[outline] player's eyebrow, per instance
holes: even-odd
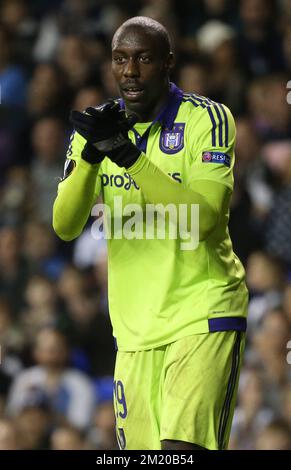
[[[124,46],[118,46],[112,49],[112,53],[125,53],[132,52],[135,54],[147,53],[151,53],[153,52],[151,49],[147,48],[146,49],[142,47],[140,48],[136,48]]]

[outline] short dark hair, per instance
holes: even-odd
[[[170,37],[168,32],[162,24],[155,20],[151,18],[143,16],[137,16],[127,20],[118,28],[113,37],[112,42],[112,47],[114,46],[114,42],[120,39],[124,34],[126,30],[131,29],[140,29],[153,36],[158,40],[159,44],[159,48],[161,51],[161,55],[168,56],[172,49]]]

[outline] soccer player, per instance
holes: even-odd
[[[109,293],[110,315],[117,347],[114,388],[117,438],[121,449],[227,449],[235,402],[246,328],[247,292],[243,267],[233,252],[228,230],[229,206],[233,185],[235,130],[234,119],[226,106],[194,93],[186,94],[169,80],[173,57],[168,33],[161,24],[147,17],[135,17],[125,22],[116,32],[112,41],[112,69],[121,97],[98,108],[89,108],[83,113],[72,111],[71,120],[75,128],[68,151],[64,177],[60,185],[53,212],[53,227],[62,240],[71,240],[79,236],[100,193],[110,210],[108,225],[126,226],[129,221],[130,211],[114,217],[117,199],[125,206],[129,204],[140,209],[135,218],[136,224],[149,206],[178,211],[177,224],[184,220],[184,229],[175,237],[143,237],[156,225],[146,226],[149,219],[143,218],[144,230],[130,237],[119,230],[116,236],[108,237]],[[199,205],[199,243],[190,249],[183,249],[182,240],[192,224],[193,207]],[[167,215],[169,235],[176,220]],[[186,208],[182,214],[177,210],[181,207]]]

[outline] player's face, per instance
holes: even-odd
[[[142,119],[152,119],[160,100],[164,98],[168,90],[168,76],[171,60],[171,56],[163,57],[159,48],[156,38],[142,31],[128,29],[117,39],[113,41],[112,50],[112,68],[113,74],[118,86],[121,97],[124,99],[127,110],[137,113]]]

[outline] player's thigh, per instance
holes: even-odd
[[[155,350],[132,352],[118,352],[116,362],[114,378],[114,404],[116,419],[116,430],[119,446],[123,449],[131,450],[160,449],[159,423],[160,405],[160,391],[159,387],[164,353],[164,349]]]
[[[208,449],[222,449],[227,446],[237,391],[238,380],[244,346],[244,333],[229,331],[190,336],[176,342],[169,347],[165,361],[161,416],[161,440],[172,440],[192,443]]]

